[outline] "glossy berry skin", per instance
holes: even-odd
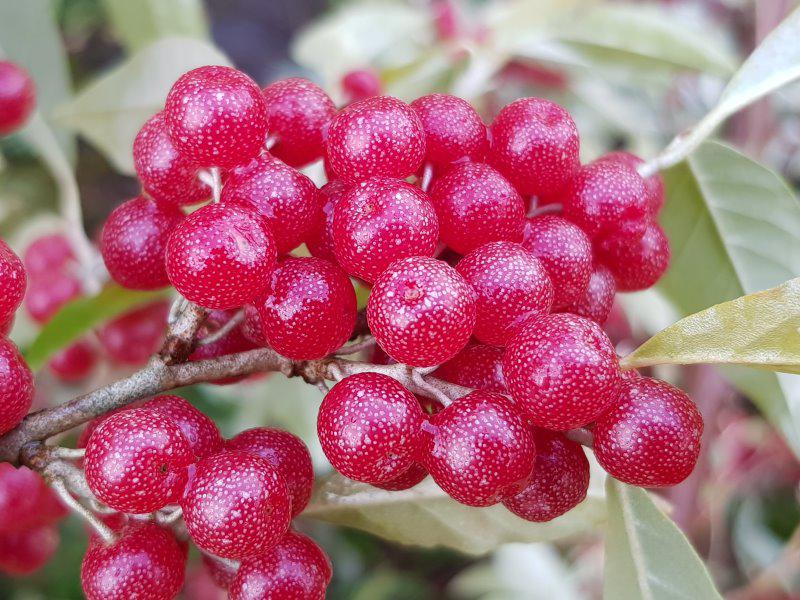
[[[210,197],[211,189],[198,179],[198,166],[183,157],[174,146],[169,136],[163,110],[149,119],[138,133],[133,144],[133,156],[135,170],[144,190],[157,202],[176,207],[196,204]]]
[[[330,560],[320,547],[308,537],[290,530],[276,545],[263,554],[243,560],[236,576],[229,588],[229,599],[234,600],[324,600],[326,590],[332,576]]]
[[[373,69],[361,69],[351,71],[345,74],[341,81],[342,88],[348,104],[371,97],[380,95],[382,89],[382,85],[378,74]]]
[[[333,238],[333,228],[334,210],[340,199],[344,197],[349,189],[349,186],[340,180],[333,180],[324,185],[320,190],[320,194],[322,201],[321,210],[318,214],[317,220],[306,241],[309,251],[313,256],[334,262],[337,262]]]
[[[665,199],[665,193],[663,177],[658,172],[644,179],[650,211],[651,218],[655,219],[661,211],[663,207]],[[639,157],[629,152],[623,151],[617,151],[606,154],[598,160],[608,160],[618,162],[626,165],[634,169],[638,169],[645,161]]]
[[[40,475],[24,466],[16,468],[9,463],[0,463],[0,534],[22,531],[54,523],[68,514],[66,508]]]
[[[579,227],[563,218],[555,215],[542,215],[527,220],[524,233],[522,245],[540,259],[552,281],[554,292],[553,306],[557,309],[581,299],[586,291],[592,273],[593,257],[591,242],[584,232]]]
[[[158,413],[142,408],[137,408],[117,413],[100,423],[92,433],[87,443],[84,461],[87,483],[97,498],[116,510],[135,514],[151,512],[177,501],[187,481],[186,469],[195,459],[192,449],[178,426]]]
[[[476,323],[477,301],[475,292],[457,271],[442,261],[424,257],[411,257],[394,262],[376,281],[368,302],[367,317],[370,329],[381,348],[396,361],[412,366],[423,367],[438,365],[452,358],[467,344]]]
[[[193,541],[200,549],[223,558],[239,559],[263,553],[276,543],[288,530],[291,517],[291,509],[288,489],[282,477],[266,460],[249,453],[224,451],[198,463],[193,477],[181,503],[186,524]]]
[[[193,213],[174,229],[168,241],[166,255],[166,266],[169,279],[179,293],[189,300],[209,309],[226,309],[239,307],[254,300],[263,291],[275,262],[277,252],[274,239],[265,221],[255,212],[236,205],[214,204],[204,207]]]
[[[79,296],[82,291],[80,282],[76,276],[65,271],[55,271],[48,277],[35,278],[30,281],[24,301],[24,305],[31,318],[38,323],[46,323],[65,305]]]
[[[412,465],[417,438],[425,418],[418,402],[414,395],[393,378],[377,373],[361,373],[347,377],[335,385],[324,398],[318,414],[317,429],[323,451],[335,469],[351,479],[368,483],[378,483],[392,480],[404,472]]]
[[[186,557],[183,550],[171,532],[154,524],[147,523],[134,525],[125,529],[117,541],[107,546],[99,542],[90,544],[81,567],[81,584],[87,600],[127,600],[134,598],[141,600],[173,600],[183,587]]]
[[[288,432],[275,428],[261,427],[243,431],[227,442],[226,446],[228,450],[252,454],[265,460],[277,470],[286,483],[290,497],[292,518],[298,515],[306,508],[311,496],[314,478],[312,459],[307,447],[300,438]]]
[[[503,348],[481,344],[474,344],[466,347],[451,359],[443,364],[434,372],[434,376],[445,381],[467,387],[491,392],[506,393],[507,390],[502,370],[502,359],[504,352]]]
[[[425,160],[437,168],[444,168],[459,160],[481,161],[488,150],[487,128],[473,107],[466,100],[447,94],[430,94],[414,100],[410,105],[420,118],[426,137],[426,153]]]
[[[504,107],[495,118],[490,128],[491,143],[490,162],[524,195],[536,195],[541,200],[551,200],[558,196],[579,168],[579,137],[576,125],[567,111],[556,103],[540,98],[521,98]]]
[[[27,283],[27,276],[22,261],[4,241],[0,238],[0,285],[4,291],[0,297],[0,323],[11,319],[24,299]]]
[[[518,516],[528,521],[541,522],[549,521],[569,511],[585,499],[590,479],[589,463],[581,445],[568,439],[562,434],[536,428],[534,435],[536,450],[536,458],[531,479],[520,493],[503,501],[504,506]]]
[[[203,565],[216,586],[224,590],[228,589],[235,578],[239,567],[234,562],[233,564],[225,563],[206,554],[201,554],[201,558]]]
[[[413,463],[410,467],[389,481],[372,483],[373,486],[389,491],[400,491],[412,488],[425,479],[429,475],[427,470],[421,463]]]
[[[617,236],[604,240],[598,251],[599,258],[613,273],[619,291],[634,291],[646,289],[654,285],[666,271],[669,265],[671,255],[669,241],[661,227],[656,223],[650,223],[642,237],[635,241],[631,241],[622,236]]]
[[[316,186],[307,176],[269,155],[263,155],[252,161],[247,165],[233,172],[226,182],[222,194],[221,199],[224,204],[238,204],[256,210],[265,220],[275,240],[279,254],[288,253],[306,240],[318,220],[322,201]]]
[[[617,288],[614,276],[610,270],[601,264],[597,264],[594,269],[590,278],[589,284],[582,297],[577,301],[562,307],[563,311],[579,315],[590,319],[600,324],[604,324],[610,314]]]
[[[484,343],[503,347],[518,330],[526,319],[549,313],[553,302],[553,287],[546,271],[539,259],[518,244],[511,242],[494,242],[482,246],[471,252],[458,263],[456,270],[475,291],[477,299],[477,317],[473,335]]]
[[[173,422],[178,427],[191,448],[195,458],[199,460],[218,452],[223,448],[224,441],[214,421],[195,407],[188,401],[182,397],[174,395],[162,395],[154,398],[143,405],[143,407]]]
[[[290,257],[280,262],[273,272],[264,293],[264,299],[256,303],[262,323],[264,334],[270,346],[282,355],[295,360],[319,359],[339,348],[349,339],[355,325],[357,313],[357,302],[354,287],[344,271],[336,265],[322,259],[311,257],[294,258]]]
[[[322,157],[324,153],[324,130],[337,111],[333,102],[321,88],[307,79],[299,78],[287,78],[275,82],[264,88],[262,92],[266,103],[268,130],[270,136],[276,136],[277,141],[269,152],[292,167],[300,167]]]
[[[635,170],[624,164],[612,161],[599,160],[584,166],[576,173],[564,202],[563,213],[566,218],[576,224],[593,240],[598,241],[614,235],[623,237],[628,241],[634,241],[643,235],[647,226],[650,214],[645,185],[643,180]]]
[[[184,216],[178,208],[164,204],[159,204],[143,196],[139,196],[122,204],[112,211],[105,223],[101,234],[100,247],[104,262],[112,278],[123,287],[138,290],[155,290],[169,285],[165,264],[165,255],[168,239],[175,227],[183,221]]]
[[[623,381],[619,397],[610,410],[598,419],[594,428],[594,450],[599,463],[609,474],[623,482],[644,487],[662,487],[678,484],[690,475],[698,459],[703,431],[703,420],[696,406],[684,392],[662,381],[645,377]]]
[[[431,416],[427,443],[423,450],[423,462],[438,485],[458,502],[471,506],[491,506],[521,491],[531,475],[536,453],[533,437],[516,408],[505,396],[483,391],[475,391],[457,400],[440,412]]]
[[[52,525],[40,525],[29,529],[6,533],[0,533],[0,573],[12,576],[20,576],[27,575],[36,571],[45,565],[56,552],[60,539],[58,528]]]
[[[374,177],[353,187],[335,204],[333,220],[333,238],[335,254],[338,261],[347,272],[368,282],[373,282],[395,260],[411,256],[432,256],[436,248],[439,230],[436,214],[428,196],[418,188],[400,180],[383,177]]]
[[[259,153],[264,146],[267,132],[267,118],[266,105],[258,85],[245,74],[232,68],[223,66],[204,66],[187,72],[176,81],[166,98],[164,114],[170,139],[183,158],[201,167],[214,167],[229,168],[245,163]]]
[[[66,383],[73,383],[85,379],[92,371],[98,360],[98,354],[94,346],[87,339],[81,339],[53,355],[48,364],[49,371],[60,381]]]
[[[4,322],[0,322],[0,336],[8,336],[13,328],[15,320],[13,316]]]
[[[559,431],[569,430],[592,422],[616,400],[620,384],[620,369],[613,344],[595,322],[580,316],[562,313],[544,316],[527,323],[524,329],[508,344],[503,360],[503,370],[509,390],[518,408],[537,426]]]
[[[522,199],[510,183],[492,167],[479,163],[466,163],[453,168],[444,176],[436,180],[431,190],[431,199],[439,219],[441,240],[458,253],[465,254],[486,243],[496,241],[521,241],[523,232],[525,207]]]
[[[376,96],[353,103],[338,113],[331,122],[328,133],[327,154],[332,169],[344,182],[355,183],[373,176],[384,176],[402,179],[417,171],[425,155],[425,133],[419,118],[414,110],[402,101],[388,96]]]
[[[16,427],[29,411],[33,401],[34,389],[33,377],[27,364],[17,348],[10,340],[0,337],[0,436]]]
[[[66,237],[60,234],[49,234],[40,237],[33,241],[25,250],[23,257],[24,266],[29,276],[33,278],[59,271],[65,268],[69,262],[76,258]]]
[[[120,364],[139,365],[147,361],[153,353],[157,351],[164,335],[169,307],[166,302],[158,301],[129,312],[109,322],[97,331],[97,336],[108,358]]]
[[[257,347],[267,347],[268,343],[263,331],[263,324],[257,308],[253,305],[248,304],[244,306],[244,319],[240,327],[242,335],[252,344]]]
[[[8,135],[23,126],[34,109],[36,101],[34,84],[28,73],[20,66],[9,61],[0,61],[0,136]]]

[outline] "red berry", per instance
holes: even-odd
[[[194,542],[202,550],[223,558],[239,559],[260,554],[272,547],[288,530],[291,517],[290,499],[286,484],[278,472],[266,460],[248,453],[223,451],[198,463],[193,477],[181,502],[185,523]]]
[[[145,513],[154,511],[178,500],[187,480],[186,468],[196,460],[191,447],[178,426],[158,413],[142,408],[136,408],[117,413],[106,419],[95,428],[87,443],[84,460],[87,483],[97,498],[116,510],[131,513]]]
[[[439,230],[435,211],[427,195],[419,189],[403,181],[382,177],[374,177],[355,186],[336,202],[333,221],[333,238],[335,254],[342,267],[350,274],[372,283],[395,260],[411,256],[432,256],[436,248]]]
[[[483,159],[488,148],[487,129],[479,115],[469,103],[458,97],[446,94],[430,94],[414,100],[410,105],[416,112],[422,123],[426,138],[426,160],[436,167],[446,167],[455,162],[463,159],[478,161]]]
[[[34,386],[33,377],[29,368],[16,346],[7,339],[0,337],[0,436],[18,425],[31,408],[34,392]]]
[[[563,307],[564,312],[568,312],[588,318],[602,325],[607,319],[611,310],[617,288],[614,277],[610,270],[604,266],[598,264],[593,271],[587,289],[579,300]]]
[[[174,146],[168,134],[164,111],[156,114],[148,120],[138,133],[133,143],[133,154],[135,170],[145,192],[158,202],[174,206],[183,206],[196,204],[210,197],[211,189],[198,179],[198,166],[182,156]]]
[[[661,277],[669,266],[671,252],[668,239],[663,230],[657,223],[650,223],[647,227],[643,236],[636,241],[632,241],[623,236],[617,236],[605,239],[600,245],[598,252],[600,260],[613,272],[617,287],[621,291],[634,291],[646,289],[654,285]]]
[[[643,377],[622,382],[620,397],[610,410],[597,419],[594,429],[594,451],[599,463],[609,474],[623,482],[644,487],[660,487],[674,485],[681,482],[692,472],[699,456],[703,426],[703,420],[695,405],[684,392],[662,381]]]
[[[21,260],[5,242],[0,238],[0,286],[4,290],[0,298],[0,322],[4,322],[12,318],[22,302],[25,295],[27,280],[26,273]]]
[[[263,554],[244,559],[229,589],[230,600],[324,600],[326,589],[332,577],[331,565],[327,556],[315,542],[306,536],[290,530],[276,545]]]
[[[588,489],[590,473],[588,460],[580,444],[569,440],[561,434],[541,429],[535,429],[534,436],[536,455],[532,477],[522,492],[502,502],[511,512],[528,521],[541,522],[549,521],[567,512],[584,500]]]
[[[333,223],[335,207],[346,194],[350,187],[340,180],[333,180],[322,187],[320,191],[323,200],[322,209],[318,214],[317,221],[307,239],[307,245],[311,254],[316,257],[335,262],[336,258],[333,237]]]
[[[176,597],[183,585],[186,559],[184,552],[172,533],[154,524],[145,523],[135,525],[125,529],[117,541],[107,546],[100,543],[91,544],[84,557],[81,569],[81,584],[87,600],[171,600]]]
[[[430,417],[429,434],[423,456],[425,465],[438,485],[457,501],[470,506],[491,506],[521,491],[530,478],[536,453],[532,434],[515,407],[506,397],[491,392],[475,391],[457,400],[440,412]]]
[[[658,172],[644,179],[650,210],[651,218],[656,218],[663,207],[665,199],[664,181],[662,175]],[[645,161],[639,157],[629,152],[623,151],[615,151],[605,155],[599,160],[609,160],[618,162],[626,165],[634,169],[638,169]]]
[[[25,575],[35,572],[47,563],[57,550],[60,537],[57,527],[50,525],[40,525],[30,529],[0,534],[0,571],[6,575],[17,576]]]
[[[349,338],[355,325],[357,313],[357,301],[353,285],[343,270],[336,265],[322,259],[311,257],[296,258],[290,257],[278,263],[264,292],[264,299],[256,303],[262,322],[264,334],[271,347],[279,353],[294,360],[309,360],[321,358],[342,346]]]
[[[33,241],[26,249],[23,256],[24,265],[26,270],[31,277],[38,277],[44,275],[50,275],[54,272],[62,270],[71,261],[76,259],[68,240],[62,234],[48,234],[40,237]]]
[[[510,242],[493,242],[473,250],[458,263],[456,270],[475,291],[477,299],[477,318],[473,335],[482,342],[503,347],[518,330],[527,318],[549,313],[553,300],[553,287],[542,263],[532,254],[518,244]]]
[[[24,466],[16,468],[9,463],[0,463],[0,534],[23,531],[44,525],[52,524],[67,514],[66,510],[52,490],[40,475]]]
[[[257,308],[249,304],[244,306],[244,311],[245,317],[240,327],[242,335],[252,344],[258,347],[265,347],[269,345],[263,331],[263,324]]]
[[[622,163],[600,160],[584,166],[576,173],[564,203],[564,216],[576,224],[592,239],[598,241],[613,235],[623,236],[628,241],[636,240],[644,234],[649,218],[649,209],[646,190],[643,180],[634,169]]]
[[[504,107],[495,118],[490,128],[491,144],[491,163],[524,195],[536,195],[541,200],[551,200],[561,192],[579,168],[579,136],[576,126],[569,113],[562,107],[545,99],[535,98],[521,98]]]
[[[254,349],[258,346],[245,336],[241,325],[230,330],[226,334],[212,342],[198,345],[189,358],[190,361],[196,361],[212,359],[227,355]],[[233,317],[233,311],[212,310],[197,335],[198,340],[202,340],[208,336],[215,333]],[[226,385],[238,382],[248,377],[246,376],[233,377],[215,380],[210,382],[216,385]]]
[[[59,271],[54,271],[47,277],[32,279],[28,288],[24,301],[25,307],[32,319],[38,323],[46,323],[64,306],[82,294],[81,284],[77,277],[70,273]]]
[[[238,566],[217,559],[206,554],[201,554],[201,558],[204,566],[216,586],[224,590],[228,589],[235,578],[238,570]]]
[[[465,254],[478,247],[492,241],[522,241],[525,207],[522,199],[508,181],[490,166],[478,163],[467,163],[456,167],[436,181],[431,191],[431,198],[440,222],[440,235],[443,242],[458,253]]]
[[[574,224],[561,217],[553,215],[543,215],[529,219],[526,224],[522,245],[540,259],[551,279],[554,291],[553,307],[557,309],[580,299],[585,294],[592,272],[593,258],[591,242],[584,232]]]
[[[235,204],[256,210],[265,220],[274,237],[278,253],[282,254],[287,253],[305,241],[315,226],[319,217],[322,199],[317,188],[309,178],[298,171],[269,155],[264,155],[235,171],[225,183],[221,197],[223,204]]]
[[[112,211],[104,225],[101,236],[100,249],[106,266],[112,278],[123,287],[139,290],[152,290],[162,288],[169,285],[165,264],[165,252],[169,237],[174,228],[183,221],[184,215],[175,207],[164,204],[160,204],[141,196],[122,204]]]
[[[389,481],[372,483],[373,486],[389,491],[400,491],[412,488],[425,479],[428,475],[427,469],[421,464],[417,463],[413,463],[410,467]]]
[[[395,478],[404,472],[412,465],[417,437],[425,419],[419,404],[414,395],[395,380],[385,375],[374,373],[359,373],[345,378],[336,384],[324,398],[318,414],[317,430],[323,451],[335,469],[345,476],[355,480],[370,483],[386,482]]]
[[[109,322],[97,331],[97,337],[110,359],[121,364],[140,365],[147,361],[154,352],[158,350],[164,335],[169,307],[168,302],[158,301],[127,313]]]
[[[236,308],[253,301],[260,295],[266,285],[277,255],[275,242],[266,222],[255,212],[239,206],[226,204],[213,204],[204,207],[193,213],[174,229],[167,244],[166,261],[167,273],[172,284],[187,299],[207,308],[216,309]]]
[[[554,314],[544,316],[527,323],[523,329],[507,346],[503,361],[503,370],[509,390],[517,406],[537,426],[559,431],[572,429],[593,422],[617,398],[620,382],[620,370],[614,347],[599,325],[585,318],[569,314]]]
[[[59,381],[66,383],[73,383],[85,379],[92,371],[98,360],[98,354],[93,344],[86,339],[81,339],[53,355],[48,364],[48,368]]]
[[[7,321],[0,323],[0,336],[8,336],[13,328],[14,324],[14,317],[10,317]]]
[[[262,90],[266,105],[269,136],[276,136],[277,141],[269,151],[275,156],[291,166],[298,167],[303,166],[322,157],[324,153],[324,134],[328,124],[337,111],[333,102],[321,88],[310,81],[302,78],[289,78],[274,82]]]
[[[381,94],[382,86],[378,73],[371,69],[352,70],[345,74],[341,80],[342,88],[348,104],[354,102],[366,99]]]
[[[355,183],[373,176],[385,176],[403,179],[417,171],[425,155],[425,134],[418,116],[413,109],[400,100],[387,96],[377,96],[355,102],[338,113],[331,122],[327,142],[327,154],[331,165],[336,174],[347,183]]]
[[[454,357],[440,366],[435,372],[434,376],[448,382],[480,390],[501,393],[507,393],[505,381],[502,371],[502,359],[504,352],[503,348],[480,344],[468,345]]]
[[[152,411],[174,423],[180,430],[190,447],[196,459],[199,460],[216,453],[222,449],[224,441],[215,423],[207,416],[182,397],[174,395],[164,395],[156,397],[143,405],[145,409]]]
[[[267,127],[266,103],[257,84],[245,74],[232,68],[223,66],[204,66],[185,73],[173,85],[166,99],[164,114],[170,139],[184,159],[202,167],[215,167],[229,168],[245,163],[261,151],[266,141]]]
[[[376,281],[368,302],[367,317],[370,329],[378,343],[386,353],[399,362],[416,367],[427,367],[441,364],[456,355],[468,342],[476,322],[476,293],[457,271],[442,261],[424,257],[411,257],[394,262]]]
[[[23,126],[34,109],[36,102],[36,92],[34,83],[26,70],[16,64],[9,61],[0,61],[0,136],[12,133]]]

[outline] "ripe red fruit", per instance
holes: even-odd
[[[98,355],[93,344],[84,338],[54,354],[48,363],[48,368],[59,381],[66,383],[73,383],[85,379],[91,372],[98,360]]]
[[[0,534],[22,531],[53,523],[67,514],[66,510],[52,490],[40,475],[24,466],[16,468],[9,463],[0,463]]]
[[[372,283],[395,260],[411,256],[432,256],[436,248],[439,231],[436,214],[428,196],[418,188],[400,180],[383,177],[374,177],[355,186],[336,202],[334,209],[333,226],[333,239],[336,258],[345,270],[350,274]]]
[[[6,336],[10,333],[13,328],[14,324],[14,316],[4,322],[0,322],[0,336]]]
[[[536,195],[541,200],[549,201],[558,196],[579,168],[579,137],[576,125],[567,111],[556,103],[540,98],[521,98],[504,107],[495,118],[490,128],[491,143],[490,162],[524,195]]]
[[[286,600],[291,599],[314,600],[324,600],[326,590],[332,576],[331,564],[323,550],[312,540],[306,536],[290,530],[275,546],[263,554],[244,559],[235,578],[229,588],[229,596],[231,600]]]
[[[567,512],[585,499],[589,483],[589,464],[581,445],[568,439],[561,434],[541,429],[535,429],[533,434],[536,448],[536,458],[531,479],[522,492],[502,502],[511,512],[528,521],[541,522],[549,521]]]
[[[34,109],[36,101],[34,84],[27,71],[18,65],[9,61],[0,61],[0,136],[12,133],[23,126]]]
[[[317,188],[309,178],[298,171],[269,155],[263,155],[233,173],[227,180],[223,189],[221,199],[223,203],[240,205],[254,210],[264,218],[275,240],[279,254],[287,253],[305,241],[317,222],[321,208],[322,199]]]
[[[425,134],[421,123],[415,111],[401,100],[387,96],[376,96],[356,102],[345,108],[334,117],[330,124],[327,143],[327,155],[334,172],[347,183],[355,183],[373,176],[384,176],[402,179],[417,171],[425,155]]]
[[[457,271],[442,261],[425,257],[411,257],[394,262],[376,281],[368,302],[367,317],[370,329],[378,343],[386,353],[399,362],[416,367],[427,367],[441,364],[456,355],[468,342],[476,322],[476,293]]]
[[[266,104],[257,84],[245,74],[232,68],[223,66],[204,66],[185,73],[175,82],[166,98],[164,116],[171,141],[185,159],[202,167],[215,167],[230,168],[244,163],[258,154],[264,146],[267,132]]]
[[[80,280],[70,273],[61,271],[54,271],[48,277],[32,279],[24,299],[24,305],[31,318],[38,323],[46,323],[65,305],[79,296],[82,292]]]
[[[345,74],[341,81],[342,86],[347,104],[379,95],[382,89],[382,85],[378,74],[372,69],[352,70]]]
[[[333,102],[321,88],[310,81],[302,78],[289,78],[274,82],[263,89],[262,93],[266,103],[268,130],[270,136],[276,136],[277,140],[269,152],[291,166],[300,167],[322,157],[324,153],[324,131],[337,110]]]
[[[265,460],[276,469],[283,478],[287,486],[291,504],[292,517],[299,515],[305,508],[310,500],[314,479],[312,459],[307,447],[300,438],[288,432],[275,428],[261,427],[243,431],[227,442],[226,446],[228,450],[252,454]]]
[[[373,486],[389,491],[400,491],[412,488],[425,479],[429,475],[427,470],[421,463],[413,463],[410,467],[389,481],[372,483]]]
[[[546,271],[539,259],[518,244],[511,242],[494,242],[479,247],[471,252],[458,263],[456,270],[475,291],[477,299],[477,317],[473,334],[480,342],[503,347],[519,329],[527,318],[549,313],[553,302],[553,287]]]
[[[644,181],[635,170],[624,164],[612,161],[599,160],[584,166],[576,173],[564,203],[564,216],[579,226],[591,239],[598,241],[613,235],[624,236],[626,242],[636,240],[644,234],[649,218],[649,208]]]
[[[52,525],[40,525],[33,528],[0,534],[0,571],[6,575],[17,576],[27,575],[36,571],[46,564],[57,550],[60,538],[58,528]]]
[[[141,408],[136,408],[117,413],[104,420],[94,429],[87,443],[84,460],[87,483],[97,498],[116,510],[135,514],[152,512],[177,501],[187,481],[186,467],[193,463],[195,458],[190,445],[177,425],[156,412]]]
[[[270,346],[279,353],[294,360],[309,360],[321,358],[341,347],[349,338],[355,325],[357,313],[357,302],[354,288],[346,273],[338,266],[322,259],[311,257],[294,258],[290,257],[278,263],[264,292],[264,298],[256,303],[262,323],[264,334]]]
[[[623,482],[644,487],[658,487],[674,485],[681,482],[692,472],[699,456],[703,426],[703,420],[695,405],[684,392],[663,381],[643,377],[623,382],[618,399],[609,411],[597,419],[594,429],[594,451],[599,463],[609,474]]]
[[[76,259],[68,240],[62,234],[48,234],[40,237],[33,241],[25,250],[23,257],[25,269],[30,276],[35,278],[44,275],[50,276],[54,272],[62,270],[69,262]]]
[[[523,232],[525,207],[522,199],[510,183],[494,169],[488,165],[477,163],[466,163],[452,169],[444,176],[436,180],[431,191],[431,200],[436,210],[440,225],[440,235],[443,242],[458,253],[465,254],[478,247],[492,241],[521,241]]]
[[[198,345],[189,358],[190,361],[196,361],[216,358],[230,354],[251,350],[258,347],[245,336],[241,326],[236,326],[221,337],[209,343]],[[233,317],[233,311],[212,310],[197,335],[198,340],[202,340],[208,336],[213,335]],[[232,384],[247,378],[247,376],[238,376],[211,381],[216,385],[225,385]]]
[[[614,346],[597,323],[576,315],[566,314],[551,314],[528,322],[520,332],[507,346],[503,361],[503,370],[509,390],[518,408],[537,426],[560,431],[572,429],[594,421],[616,399],[620,384],[620,369]]]
[[[446,94],[431,94],[416,99],[410,105],[420,118],[426,137],[426,153],[425,160],[431,163],[434,167],[445,168],[456,161],[464,159],[478,161],[483,159],[488,148],[487,129],[479,115],[468,102],[458,97]]]
[[[164,112],[161,111],[149,119],[137,134],[133,144],[133,156],[135,170],[145,192],[158,202],[173,206],[183,206],[196,204],[210,197],[211,189],[198,179],[198,166],[182,156],[174,146],[168,134]]]
[[[527,220],[522,245],[540,259],[551,279],[554,291],[553,307],[557,309],[581,299],[585,293],[592,273],[593,258],[591,242],[584,232],[579,227],[563,218],[555,215],[541,215]]]
[[[81,569],[81,584],[87,600],[127,600],[134,598],[141,600],[173,600],[183,587],[186,558],[184,551],[172,533],[154,524],[145,523],[135,525],[125,529],[117,541],[107,546],[100,543],[91,544],[84,557]]]
[[[601,325],[606,321],[611,311],[617,287],[612,272],[602,264],[597,264],[591,275],[587,289],[579,300],[563,307],[563,311],[579,315],[591,319]]]
[[[106,266],[112,278],[123,287],[139,290],[152,290],[162,288],[169,285],[165,264],[165,253],[169,236],[176,226],[183,221],[184,216],[178,208],[165,204],[159,204],[143,196],[139,196],[120,205],[110,214],[103,227],[100,242],[100,249]]]
[[[22,261],[4,241],[0,238],[0,285],[4,292],[0,298],[0,323],[11,319],[23,300],[26,291],[27,279]]]
[[[412,465],[417,437],[425,419],[416,397],[398,382],[388,376],[376,373],[359,373],[345,378],[335,385],[324,398],[318,414],[317,429],[323,451],[335,469],[345,476],[355,480],[370,483],[388,482],[404,472]]]
[[[502,371],[502,359],[504,352],[503,348],[480,344],[474,344],[466,347],[451,359],[443,364],[434,372],[434,376],[448,382],[480,390],[501,393],[506,393],[507,389]]]
[[[257,309],[255,306],[249,304],[244,306],[244,319],[240,327],[242,335],[252,344],[257,347],[267,347],[268,343],[264,334],[262,321]]]
[[[617,236],[605,239],[600,245],[598,252],[600,260],[613,272],[617,287],[621,291],[634,291],[646,289],[654,285],[661,277],[669,266],[671,252],[668,239],[663,230],[657,223],[650,223],[647,227],[643,236],[636,241],[632,241],[623,236]]]
[[[336,258],[333,237],[333,228],[334,210],[340,199],[344,197],[350,186],[339,180],[334,180],[323,186],[320,191],[322,199],[322,207],[315,224],[307,239],[307,245],[311,254],[316,257],[335,262]]]
[[[222,449],[224,441],[214,421],[195,407],[188,401],[180,396],[172,395],[162,395],[156,397],[144,404],[143,408],[152,411],[174,423],[180,430],[190,447],[196,459],[199,460],[216,453]]]
[[[167,245],[166,266],[169,279],[181,295],[191,301],[210,309],[226,309],[239,307],[256,299],[263,291],[275,262],[277,252],[274,239],[264,219],[251,210],[239,206],[226,204],[214,204],[203,207],[189,216],[173,230]]]
[[[8,339],[0,337],[0,436],[17,426],[30,409],[32,403],[34,391],[34,384],[31,372],[16,346]]]
[[[644,179],[650,211],[651,218],[656,218],[663,207],[665,199],[664,181],[661,174],[658,172]],[[623,151],[617,151],[606,154],[598,160],[608,160],[618,162],[626,165],[634,169],[638,169],[645,161],[639,157],[629,152]]]
[[[165,331],[169,306],[166,302],[158,301],[127,313],[109,322],[97,331],[97,337],[110,359],[121,364],[139,365],[147,361],[154,352],[158,350]]]
[[[238,559],[263,553],[275,544],[287,531],[290,523],[291,511],[288,489],[282,477],[266,460],[249,453],[223,451],[198,463],[193,477],[180,504],[183,509],[185,523],[194,542],[200,549],[223,558]]]
[[[235,578],[239,567],[234,563],[224,562],[206,554],[201,554],[201,559],[204,566],[216,586],[224,590],[228,589]]]
[[[530,477],[536,453],[532,434],[515,407],[505,396],[483,391],[475,391],[457,400],[440,412],[431,416],[423,455],[423,462],[438,485],[457,501],[470,506],[491,506],[521,491]]]

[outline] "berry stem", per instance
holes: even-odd
[[[90,525],[105,544],[110,544],[114,542],[116,538],[112,530],[103,523],[90,511],[71,495],[63,479],[56,479],[51,482],[51,486],[65,505],[66,505],[74,512],[83,518]]]
[[[240,310],[221,327],[213,333],[201,339],[197,343],[198,346],[203,346],[211,344],[218,341],[223,338],[241,323],[244,321],[244,311]]]
[[[197,331],[207,316],[206,310],[180,297],[172,305],[168,319],[169,327],[166,338],[159,355],[165,364],[174,364],[184,362],[195,348]]]

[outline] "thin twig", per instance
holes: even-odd
[[[211,344],[218,341],[223,338],[235,328],[244,321],[245,315],[243,310],[240,310],[221,327],[216,331],[209,335],[197,341],[197,346],[203,346]]]
[[[60,479],[55,479],[51,481],[51,486],[62,501],[74,512],[80,516],[90,525],[105,544],[112,544],[116,538],[114,532],[82,504],[71,495],[64,481]]]
[[[371,336],[366,336],[363,340],[346,345],[335,352],[335,356],[343,356],[352,355],[373,347],[377,341]]]
[[[50,450],[54,456],[61,459],[72,460],[78,460],[83,458],[85,454],[85,448],[77,448],[77,449],[61,447],[54,447]]]
[[[175,314],[169,327],[165,341],[159,353],[160,359],[167,364],[175,364],[185,361],[193,351],[196,344],[196,333],[207,317],[207,310],[181,298],[174,303],[171,309]]]

